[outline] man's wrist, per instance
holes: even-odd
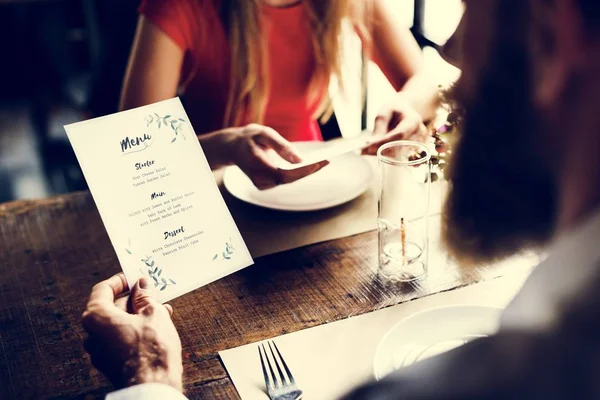
[[[170,371],[160,368],[162,369],[148,369],[139,371],[130,381],[129,386],[146,383],[160,383],[168,385],[181,392],[183,392],[182,376],[181,372],[174,371]]]
[[[136,356],[131,356],[124,366],[124,377],[126,377],[125,386],[131,386],[146,383],[160,383],[168,385],[182,392],[183,390],[182,378],[183,372],[183,367],[180,355],[169,355],[157,345],[149,345],[142,348]]]

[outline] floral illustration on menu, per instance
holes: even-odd
[[[223,260],[231,260],[234,253],[234,248],[232,244],[231,243],[231,237],[225,244],[225,248],[223,252],[220,254],[218,253],[214,255],[213,260],[214,261],[216,261],[221,256]]]
[[[177,284],[173,279],[168,278],[162,273],[163,269],[157,266],[155,262],[151,256],[146,256],[141,258],[141,262],[146,266],[147,271],[146,275],[151,278],[154,282],[155,288],[160,286],[160,290],[163,291],[169,286]],[[133,255],[133,251],[130,250],[131,246],[131,240],[128,241],[129,246],[125,250],[128,254]],[[140,268],[140,272],[144,275],[144,273]]]
[[[152,113],[147,115],[146,120],[146,126],[148,127],[153,124],[156,124],[157,128],[160,129],[163,127],[170,127],[170,128],[174,135],[173,139],[171,141],[173,144],[180,136],[186,139],[185,135],[183,133],[183,125],[186,121],[182,118],[172,117],[172,115],[168,114],[162,117],[156,113]]]
[[[150,255],[145,257],[140,260],[145,264],[147,268],[148,276],[154,280],[155,287],[160,287],[161,291],[165,290],[168,286],[175,285],[176,283],[173,279],[169,279],[160,275],[162,275],[162,269],[155,265],[155,262]]]

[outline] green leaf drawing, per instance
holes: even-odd
[[[151,256],[146,256],[139,259],[144,263],[147,268],[147,274],[154,282],[154,286],[157,287],[162,286],[159,290],[166,290],[167,286],[174,285],[177,283],[171,279],[167,280],[163,275],[162,277],[163,268],[159,268],[155,263]],[[129,254],[133,254],[133,252],[127,248],[125,248]],[[143,274],[142,270],[139,271]]]
[[[175,142],[177,138],[176,137],[172,139],[171,142],[172,143],[174,143]]]
[[[185,120],[181,118],[173,118],[171,114],[168,114],[161,118],[156,112],[154,115],[150,114],[146,117],[146,122],[147,126],[151,126],[154,122],[159,130],[163,125],[167,128],[169,125],[174,134],[176,138],[181,132],[182,134],[182,122],[185,122]],[[173,138],[170,143],[174,143],[177,139]],[[186,139],[183,134],[184,139]]]
[[[228,239],[230,240],[225,243],[225,249],[221,254],[223,260],[231,260],[234,253],[234,248],[232,244],[231,243],[231,238]],[[219,256],[219,254],[215,254],[214,258],[213,256],[213,261],[217,260]]]
[[[128,249],[127,248],[125,249],[127,253],[131,255],[133,253]]]

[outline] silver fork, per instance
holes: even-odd
[[[277,347],[273,341],[269,341],[268,346],[271,357],[269,357],[264,344],[258,345],[258,349],[263,373],[268,396],[272,400],[298,400],[302,398],[303,392],[297,386],[293,376]],[[276,373],[273,367],[273,363],[278,372]],[[266,367],[268,365],[268,372]],[[285,375],[283,371],[285,369]]]

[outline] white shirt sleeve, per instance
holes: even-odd
[[[169,385],[158,383],[146,383],[133,386],[110,393],[106,396],[106,400],[166,400],[164,399],[173,400],[189,400],[182,393]]]

